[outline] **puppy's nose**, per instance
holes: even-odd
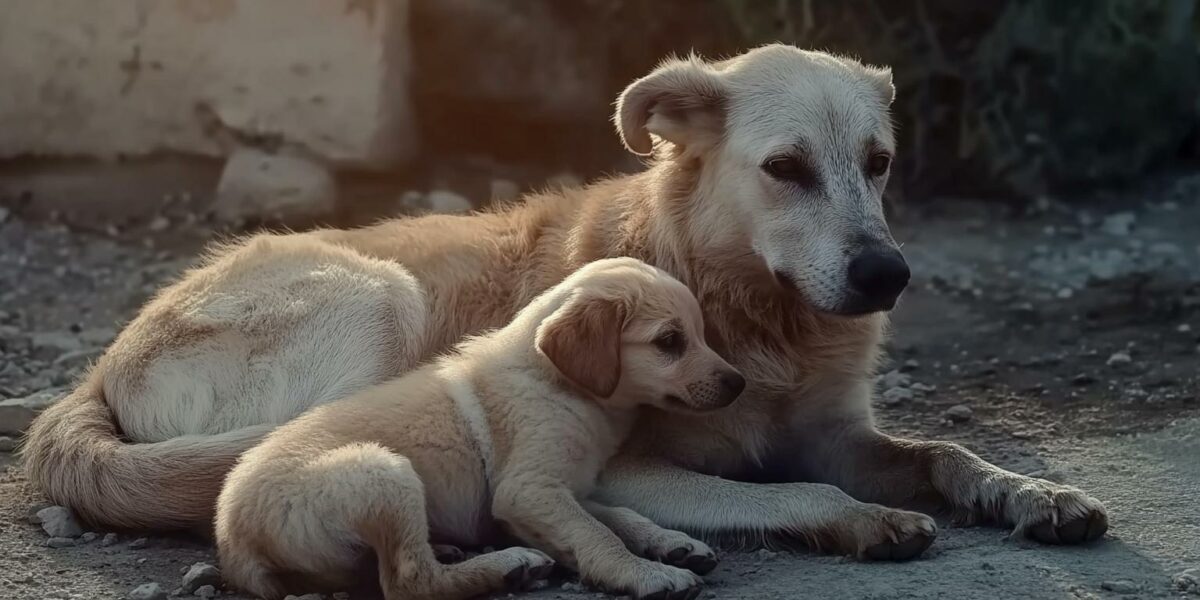
[[[728,371],[723,373],[719,377],[719,384],[721,391],[721,398],[725,405],[733,402],[742,392],[745,388],[746,384],[745,378],[739,373],[735,371]]]
[[[907,285],[910,278],[910,270],[902,254],[894,248],[864,250],[850,262],[848,269],[849,284],[852,288],[867,299],[868,303],[880,310],[886,310],[892,308],[900,294]]]

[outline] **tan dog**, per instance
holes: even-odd
[[[741,375],[705,345],[700,308],[687,288],[662,271],[628,258],[594,261],[534,300],[501,330],[459,344],[452,354],[402,377],[313,410],[282,427],[245,455],[230,475],[218,502],[216,533],[224,574],[237,586],[269,599],[283,597],[288,575],[344,586],[368,546],[377,553],[382,587],[387,598],[466,598],[546,576],[553,562],[540,552],[517,546],[447,566],[438,562],[429,541],[478,546],[500,542],[492,520],[497,519],[519,538],[579,570],[585,580],[639,597],[694,598],[701,580],[692,572],[634,556],[600,520],[619,519],[618,527],[644,525],[638,517],[589,503],[583,504],[601,468],[631,430],[638,405],[700,414],[729,405],[745,387]],[[692,564],[707,572],[716,562],[705,544],[663,529],[656,533],[704,560]]]
[[[610,504],[633,508],[661,525],[692,532],[799,536],[824,549],[860,556],[900,559],[916,556],[934,539],[934,522],[924,515],[887,508],[927,500],[968,521],[996,521],[1053,544],[1095,540],[1108,528],[1104,506],[1078,489],[1001,470],[952,443],[905,440],[878,431],[871,414],[872,382],[886,317],[908,281],[908,269],[888,230],[881,200],[895,147],[888,107],[893,95],[890,72],[836,56],[773,44],[721,62],[670,60],[623,92],[614,121],[631,151],[655,154],[647,172],[526,198],[522,204],[488,214],[400,219],[357,230],[259,236],[226,249],[153,300],[117,339],[85,383],[34,423],[25,453],[30,476],[54,501],[72,506],[89,520],[132,527],[203,527],[209,523],[221,481],[238,456],[275,425],[410,369],[468,336],[506,323],[535,296],[590,260],[621,255],[637,257],[676,276],[695,293],[704,312],[709,344],[747,376],[747,390],[736,406],[704,416],[652,416],[639,423],[628,446],[607,466],[596,494]],[[634,530],[625,539],[632,549],[646,547]]]

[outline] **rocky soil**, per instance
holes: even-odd
[[[1091,195],[1069,204],[1046,198],[1018,214],[991,204],[951,199],[899,217],[896,229],[916,276],[896,316],[890,360],[879,383],[878,418],[889,432],[959,441],[1005,467],[1083,487],[1108,504],[1113,526],[1103,542],[1084,548],[1041,547],[1009,538],[999,529],[943,527],[938,540],[920,560],[902,564],[862,563],[842,558],[774,551],[726,552],[702,597],[715,598],[1175,598],[1200,593],[1200,274],[1200,175],[1180,174],[1126,191]],[[152,292],[192,263],[201,245],[215,234],[199,220],[169,213],[112,228],[103,223],[64,225],[52,219],[29,219],[0,206],[0,471],[0,587],[7,598],[124,598],[154,600],[177,596],[241,598],[221,586],[210,546],[196,539],[87,530],[61,509],[48,508],[27,488],[11,453],[20,430],[38,409],[70,384]],[[572,580],[557,579],[531,597],[556,598],[604,597]]]

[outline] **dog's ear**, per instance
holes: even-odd
[[[682,147],[694,147],[698,145],[715,143],[723,133],[726,90],[716,71],[695,55],[685,59],[670,59],[646,76],[630,84],[618,98],[614,119],[623,143],[631,152],[641,155],[651,154],[653,150],[652,134]]]
[[[882,99],[885,106],[889,106],[894,102],[896,94],[893,82],[893,74],[890,68],[884,67],[864,66],[868,79]]]
[[[621,375],[620,349],[622,331],[628,309],[624,302],[611,298],[587,297],[577,294],[542,323],[537,332],[536,345],[562,375],[573,383],[600,398],[608,398],[614,393]]]

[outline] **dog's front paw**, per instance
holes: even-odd
[[[643,600],[692,600],[700,594],[702,579],[691,571],[664,564],[639,559],[635,568],[628,579],[617,586],[621,591]]]
[[[535,581],[548,578],[555,564],[549,556],[537,550],[521,547],[510,547],[491,554],[494,558],[502,558],[507,562],[511,563],[511,567],[506,570],[504,577],[505,585],[510,589],[522,590],[528,589]]]
[[[936,539],[937,531],[936,524],[932,518],[920,513],[889,508],[877,505],[863,505],[862,509],[856,511],[844,520],[832,534],[836,540],[835,544],[844,552],[865,560],[905,561],[915,558],[924,552]]]
[[[1022,534],[1041,543],[1072,545],[1094,541],[1102,537],[1108,529],[1108,518],[1106,510],[1102,503],[1076,488],[1038,479],[1023,477],[1014,482],[1004,501],[1004,519],[1014,527],[1014,534]]]
[[[718,563],[715,552],[707,545],[679,531],[662,529],[649,542],[643,553],[645,557],[673,566],[687,569],[699,575],[704,575],[715,569]]]

